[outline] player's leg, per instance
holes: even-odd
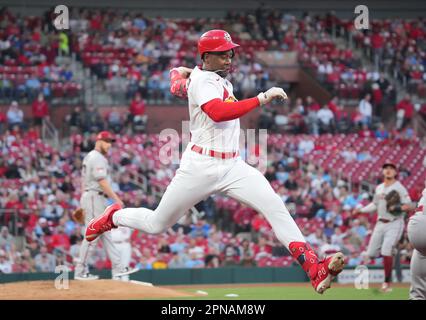
[[[426,255],[422,254],[414,248],[411,259],[410,266],[411,280],[411,284],[409,294],[409,300],[426,300]]]
[[[403,232],[404,226],[404,222],[401,218],[392,222],[390,222],[386,225],[384,233],[383,242],[381,250],[381,254],[383,258],[384,271],[385,275],[385,281],[382,287],[382,291],[389,291],[390,285],[392,281],[392,274],[394,258],[393,258],[395,250],[397,244],[401,238]]]
[[[112,276],[114,280],[115,275],[119,273],[124,273],[127,271],[121,261],[121,254],[112,239],[112,234],[110,233],[105,233],[99,238],[101,239],[106,252],[109,259],[110,259],[112,267]]]
[[[381,222],[377,222],[374,228],[368,244],[367,251],[367,255],[370,259],[374,259],[380,256],[380,254],[384,237],[384,229],[385,225]]]
[[[176,174],[167,188],[157,208],[154,210],[143,208],[126,208],[115,212],[113,216],[113,223],[117,226],[123,226],[137,229],[150,234],[157,234],[166,230],[177,222],[189,209],[202,200],[206,198],[212,193],[217,182],[217,160],[207,156],[201,155],[191,151],[187,151],[182,158],[181,165]]]
[[[97,241],[89,242],[84,238],[81,244],[80,248],[79,257],[76,264],[75,273],[75,279],[80,280],[95,280],[99,278],[98,276],[92,275],[89,273],[88,266],[87,262],[89,258],[91,253],[97,245]],[[96,216],[102,213],[106,206],[106,198],[97,196],[94,192],[87,192],[82,195],[80,203],[85,213],[85,230],[89,222],[92,219]]]
[[[341,253],[320,262],[316,254],[306,242],[303,235],[284,204],[281,198],[276,194],[267,180],[258,170],[239,160],[232,167],[225,176],[224,180],[221,182],[219,190],[220,191],[248,205],[265,216],[279,241],[287,248],[292,255],[301,265],[304,270],[308,273],[317,292],[322,293],[329,287],[332,279],[342,270],[344,262],[344,258]]]
[[[411,280],[411,284],[409,296],[409,300],[426,300],[426,234],[424,230],[426,229],[426,215],[420,214],[415,214],[410,219],[408,223],[407,230],[409,241],[411,242],[415,249],[412,256],[410,264]]]

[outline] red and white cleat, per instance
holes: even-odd
[[[384,282],[382,285],[381,289],[379,290],[383,293],[389,293],[393,291],[393,290],[389,283]]]
[[[314,288],[318,293],[322,294],[330,287],[333,280],[343,269],[345,264],[345,259],[344,255],[340,252],[339,252],[319,262],[318,263],[315,277],[311,279],[311,283]]]
[[[106,208],[103,214],[98,217],[91,220],[88,225],[85,235],[86,240],[90,242],[95,240],[98,237],[105,232],[118,227],[113,224],[112,217],[114,213],[122,208],[118,203],[114,203]]]

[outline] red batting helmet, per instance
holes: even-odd
[[[204,33],[200,38],[198,42],[198,51],[201,57],[203,57],[203,54],[209,52],[221,52],[231,50],[240,46],[233,42],[229,33],[223,30],[211,30]]]
[[[96,141],[101,140],[113,142],[117,141],[116,140],[113,134],[107,131],[100,131],[96,137]]]

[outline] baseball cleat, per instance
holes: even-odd
[[[316,277],[310,280],[317,293],[323,294],[330,287],[333,280],[343,269],[345,264],[345,259],[344,255],[340,252],[339,252],[323,260],[318,263],[317,268]]]
[[[389,283],[384,282],[382,285],[381,289],[379,290],[383,293],[389,293],[393,291],[393,290],[390,285]]]
[[[140,270],[137,268],[131,268],[133,269],[126,267],[124,268],[123,269],[119,271],[121,272],[114,273],[114,276],[119,277],[127,275],[129,275],[138,271]]]
[[[105,232],[118,227],[113,224],[112,217],[114,213],[122,208],[118,203],[114,203],[106,208],[103,214],[98,217],[91,220],[88,225],[85,235],[86,240],[90,242],[95,240],[98,237]]]
[[[74,276],[74,280],[80,280],[85,281],[98,280],[99,278],[99,276],[98,275],[94,275],[89,273],[85,273],[81,274],[75,274]]]

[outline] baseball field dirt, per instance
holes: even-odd
[[[126,282],[110,280],[84,281],[69,280],[69,289],[56,289],[54,281],[31,281],[0,284],[0,300],[101,300],[105,299],[110,300],[151,299],[176,298],[181,298],[195,296],[192,293],[179,291],[174,289],[146,285],[142,283]]]

